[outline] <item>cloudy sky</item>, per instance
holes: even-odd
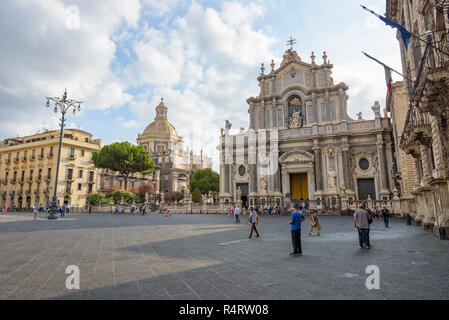
[[[83,111],[75,116],[69,114],[69,126],[86,130],[107,144],[117,141],[135,141],[137,136],[155,118],[154,110],[162,95],[169,109],[169,119],[186,141],[186,146],[197,151],[202,148],[217,161],[218,155],[215,149],[220,131],[227,118],[233,123],[233,130],[249,125],[247,98],[258,95],[257,79],[261,62],[268,66],[273,58],[279,66],[289,37],[294,37],[297,41],[295,48],[303,61],[309,62],[312,50],[320,63],[323,50],[334,65],[333,79],[337,83],[343,80],[349,87],[349,115],[354,117],[357,112],[362,111],[365,118],[373,118],[371,107],[377,99],[384,108],[386,88],[383,68],[362,56],[362,50],[374,56],[400,71],[399,47],[395,31],[358,6],[363,4],[380,13],[385,14],[385,0],[254,0],[250,1],[186,0],[44,0],[2,0],[0,6],[0,139],[33,134],[42,128],[55,129],[59,122],[51,110],[45,108],[45,96],[60,96],[66,87],[70,98],[83,100]]]

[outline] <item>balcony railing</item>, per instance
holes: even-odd
[[[44,154],[39,154],[38,157],[39,160],[43,160],[44,158]]]
[[[14,162],[17,163],[19,163],[20,159],[16,157],[15,159],[14,157]]]
[[[25,190],[25,194],[27,195],[31,194],[31,190]]]
[[[66,189],[65,191],[65,195],[71,195],[72,194],[72,190],[70,189]]]
[[[76,157],[74,154],[70,154],[69,156],[69,160],[73,161],[74,159],[75,161]]]
[[[67,175],[65,178],[66,181],[69,182],[73,182],[74,180],[73,176],[71,176]]]
[[[21,189],[22,190],[17,190],[17,195],[22,195],[23,194],[23,190]]]
[[[11,163],[11,159],[6,159],[5,163],[6,165],[10,165]]]
[[[17,183],[17,179],[15,178],[11,178],[10,181],[10,183],[14,184]]]
[[[35,189],[34,192],[34,194],[39,195],[40,193],[40,189]]]
[[[30,156],[30,161],[35,161],[36,160],[36,156],[35,155],[31,155],[33,156]]]
[[[38,182],[41,182],[42,180],[42,176],[40,175],[38,175],[37,178],[36,178]]]
[[[45,188],[43,191],[44,194],[49,194],[50,192],[49,188]]]
[[[418,152],[419,149],[417,145],[420,144],[429,144],[431,140],[431,129],[430,122],[428,114],[422,112],[412,103],[409,110],[408,110],[404,127],[404,130],[400,140],[400,146],[405,150],[413,153],[413,148]]]
[[[48,153],[47,152],[47,157],[48,159],[52,159],[54,157],[54,153],[50,153],[52,152]]]
[[[15,191],[13,190],[12,190],[8,193],[12,196],[15,195]]]
[[[31,176],[29,177],[27,177],[26,180],[28,182],[32,182],[33,181],[33,177]]]
[[[22,158],[22,162],[26,162],[28,158],[26,157],[28,156],[23,156]]]

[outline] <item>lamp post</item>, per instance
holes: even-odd
[[[50,106],[50,102],[54,102],[54,112],[56,113],[61,112],[62,116],[60,119],[60,132],[58,153],[55,182],[54,193],[48,217],[48,219],[57,219],[57,188],[60,162],[63,132],[66,119],[65,116],[67,112],[71,108],[73,108],[73,114],[76,115],[76,109],[81,112],[81,105],[82,101],[71,100],[67,99],[67,91],[66,88],[62,98],[58,97],[46,97],[47,101],[46,106],[48,109]]]

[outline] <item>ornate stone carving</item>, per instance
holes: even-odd
[[[332,169],[331,168],[328,172],[328,188],[330,189],[334,189],[336,186],[336,172]]]
[[[305,151],[290,151],[292,152],[288,152],[281,156],[280,160],[278,161],[282,164],[293,163],[309,163],[314,161],[314,155],[311,154]]]
[[[260,187],[262,191],[268,190],[267,189],[267,180],[266,176],[262,176],[260,179]]]

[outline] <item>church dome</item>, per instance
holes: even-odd
[[[164,103],[162,98],[160,104],[156,108],[156,116],[154,121],[147,126],[142,135],[143,136],[150,136],[154,137],[165,138],[178,137],[177,131],[173,125],[168,121],[167,117],[167,113],[168,109]]]

